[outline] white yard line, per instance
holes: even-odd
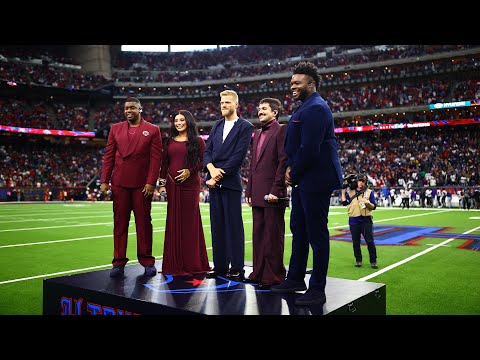
[[[69,274],[74,273],[87,271],[91,270],[100,269],[107,267],[111,267],[112,266],[111,262],[110,264],[102,265],[91,267],[66,271],[59,272],[34,276],[23,278],[9,280],[3,281],[0,282],[0,285],[12,283],[16,282],[32,280],[41,278],[45,278],[49,277]],[[139,262],[137,261],[139,260],[130,260],[128,264],[125,266],[129,266]],[[156,256],[155,259],[161,259],[164,257],[162,256]],[[207,246],[207,250],[211,250],[212,248]],[[247,241],[245,242],[251,242],[251,240]]]
[[[41,227],[26,228],[22,228],[10,229],[0,230],[0,232],[4,232],[25,231],[35,230],[48,229],[65,228],[74,227],[79,227],[92,226],[109,225],[113,225],[113,222],[107,222],[103,223],[99,223],[79,224],[61,225],[57,226]]]
[[[366,281],[387,271],[411,260],[456,239],[457,238],[451,238],[430,248],[401,261],[395,264],[393,264],[374,273],[360,279],[357,281]],[[111,266],[111,264],[103,265],[80,269],[40,275],[24,278],[8,280],[0,282],[0,285],[14,282],[31,280],[36,279],[78,272],[82,272]],[[56,240],[44,242],[20,244],[0,246],[0,248],[35,245],[42,244],[48,244],[58,242],[63,242],[84,240],[97,238],[112,237],[112,235],[106,235],[100,236],[78,238],[74,239]],[[376,220],[375,223],[408,218],[429,215],[438,213],[439,210],[422,214],[409,215],[381,220]],[[468,234],[479,229],[480,227],[478,227],[463,233],[462,235]],[[328,229],[331,229],[349,226],[348,225],[333,226]],[[129,265],[139,261],[135,260],[130,260]],[[154,230],[154,232],[160,232],[165,230],[161,229],[159,230]],[[161,259],[163,256],[157,256],[156,259]],[[202,227],[208,227],[211,225],[207,224]],[[253,221],[246,221],[243,223],[250,223]],[[135,233],[129,233],[129,235],[135,235]],[[447,212],[453,210],[442,210]],[[111,221],[110,223],[102,223],[112,225]],[[286,234],[286,236],[291,236],[291,234]],[[96,226],[101,224],[92,224]],[[14,231],[14,229],[5,231]],[[80,226],[88,226],[86,225],[77,225]],[[67,227],[65,226],[57,226],[60,227]],[[55,227],[47,227],[50,228],[57,228]]]
[[[36,218],[30,219],[23,219],[25,218],[18,219],[17,217],[21,215],[13,215],[9,216],[17,219],[13,220],[0,221],[0,224],[4,223],[21,222],[43,221],[47,221],[68,220],[72,220],[92,218],[107,217],[112,218],[112,214],[96,216],[78,216],[74,217],[54,218],[55,219],[49,218],[38,218],[39,213],[35,214]],[[167,211],[155,212],[152,211],[152,215],[165,215]],[[208,209],[201,209],[201,213],[208,213]],[[23,230],[25,229],[12,229],[8,230],[0,230],[1,231],[6,231]],[[161,218],[159,219],[154,219],[154,221],[161,220],[166,220]],[[52,214],[42,214],[45,215],[54,215]],[[31,228],[34,229],[41,229],[39,228]],[[65,213],[60,213],[63,214]],[[83,214],[85,213],[80,213]]]
[[[382,269],[364,277],[357,280],[360,281],[366,281],[382,274],[403,264],[415,259],[416,258],[436,249],[437,248],[445,245],[452,241],[457,239],[457,237],[453,237],[446,240],[429,248],[411,256],[396,263],[388,266]],[[480,225],[479,227],[474,228],[463,233],[460,235],[465,235],[480,229]]]
[[[42,222],[51,222],[61,220],[67,220],[65,221],[72,220],[94,218],[96,219],[102,217],[107,217],[112,218],[112,217],[111,213],[110,215],[106,215],[86,216],[66,217],[64,218],[44,218],[24,219],[8,220],[4,221],[0,221],[0,225],[4,223],[23,222],[37,222],[35,221]],[[166,212],[158,213],[153,213],[152,211],[152,216],[155,215],[166,215]],[[164,218],[158,218],[152,219],[153,221],[164,220],[165,220],[165,216]],[[134,221],[133,217],[130,221]]]
[[[85,237],[68,239],[58,240],[52,240],[40,242],[28,243],[19,244],[15,244],[0,246],[0,249],[4,248],[19,247],[37,245],[53,244],[54,243],[68,242],[84,240],[103,238],[107,238],[108,237],[112,238],[114,236],[111,234],[107,235],[97,236]],[[131,232],[127,234],[130,236],[135,236],[136,234],[135,232]],[[163,229],[155,230],[152,232],[160,232],[164,231],[164,227]]]
[[[77,216],[73,217],[55,218],[56,219],[48,218],[44,218],[24,219],[10,220],[4,221],[0,221],[0,224],[6,223],[21,222],[28,222],[39,221],[37,222],[46,221],[50,222],[54,221],[65,220],[72,220],[83,219],[94,218],[96,219],[102,217],[112,217],[111,213],[110,215],[105,215],[85,216]]]
[[[45,245],[56,243],[66,242],[79,241],[93,239],[113,237],[113,236],[114,235],[110,234],[109,235],[93,236],[87,237],[75,238],[59,240],[52,240],[40,242],[17,244],[6,245],[0,246],[0,249],[5,248],[19,247],[37,245]],[[161,229],[153,230],[154,234],[156,232],[162,232],[166,229],[163,228],[159,228]],[[131,236],[136,236],[136,232],[129,232],[128,235]],[[204,229],[205,228],[209,228],[211,224],[203,224]],[[250,223],[253,221],[244,221],[244,223]]]
[[[104,225],[112,225],[113,227],[113,221],[109,221],[111,222],[99,223],[77,224],[62,225],[43,227],[21,228],[8,229],[0,230],[0,232],[5,232],[24,231],[36,230],[49,229],[61,228],[72,227],[95,226]],[[166,220],[164,219],[166,218],[162,218],[153,220],[154,221]],[[134,219],[131,219],[129,223],[134,224]],[[75,220],[78,218],[72,218],[69,220]]]
[[[75,270],[65,271],[54,273],[40,275],[23,278],[8,280],[0,282],[0,285],[12,283],[16,282],[32,280],[41,278],[45,278],[53,276],[62,275],[64,275],[81,271],[85,271],[103,268],[109,266],[113,266],[110,264],[106,265],[103,265],[86,268],[80,269]],[[128,262],[138,262],[138,260],[132,260]]]
[[[422,214],[408,215],[392,218],[385,219],[379,220],[374,220],[374,224],[379,222],[383,222],[387,221],[403,219],[414,217],[424,216],[428,215],[437,214],[438,212],[439,211],[435,211],[433,212],[424,213]],[[328,228],[329,230],[334,229],[345,227],[347,227],[350,225],[346,224],[344,225],[338,225],[332,226]],[[292,236],[292,234],[287,234],[284,236]],[[452,210],[445,210],[447,212]]]

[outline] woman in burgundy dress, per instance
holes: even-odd
[[[171,126],[169,136],[164,145],[162,164],[160,175],[160,192],[167,191],[167,211],[162,269],[162,273],[177,276],[191,276],[195,274],[203,274],[210,271],[199,205],[200,184],[201,184],[199,173],[203,166],[203,155],[205,148],[205,142],[198,134],[196,122],[192,114],[185,110],[180,110]]]

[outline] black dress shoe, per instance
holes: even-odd
[[[255,284],[259,284],[259,282],[255,280],[249,278],[245,278],[243,281],[244,283]]]
[[[157,274],[157,270],[155,266],[153,264],[145,267],[144,275],[147,276],[155,276]]]
[[[244,274],[243,272],[235,271],[228,271],[226,275],[226,277],[232,280],[238,281],[242,281],[245,279]]]
[[[301,306],[316,305],[323,305],[326,301],[326,297],[324,292],[316,290],[310,289],[309,288],[302,296],[298,297],[295,301],[295,305]]]
[[[224,277],[228,274],[227,273],[226,271],[216,271],[214,268],[213,270],[206,273],[205,277],[208,278],[217,278],[215,277],[220,276]]]
[[[259,283],[258,286],[260,289],[265,290],[270,290],[272,286],[271,284],[261,283]]]
[[[110,272],[110,277],[118,277],[123,276],[124,272],[124,266],[113,266],[113,267]]]
[[[306,285],[304,281],[296,281],[288,279],[285,279],[283,282],[277,285],[272,286],[271,289],[273,292],[282,293],[292,293],[298,291],[303,291],[307,289]]]

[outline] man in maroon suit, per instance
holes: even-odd
[[[131,97],[126,99],[124,107],[124,113],[127,120],[112,125],[107,142],[101,176],[101,192],[106,193],[110,188],[110,182],[113,199],[114,223],[114,250],[113,267],[110,273],[111,277],[123,276],[124,267],[129,260],[127,256],[127,242],[129,222],[132,210],[135,216],[137,243],[137,257],[140,264],[145,267],[145,276],[156,276],[157,270],[154,265],[155,259],[152,255],[152,246],[153,230],[151,220],[151,204],[161,164],[162,142],[158,126],[149,123],[141,118],[142,107],[140,101],[136,98]]]
[[[284,221],[285,210],[289,203],[287,196],[287,189],[285,183],[285,177],[287,157],[284,148],[286,126],[278,123],[278,119],[282,103],[276,98],[266,98],[261,100],[258,109],[258,116],[262,127],[255,132],[252,147],[252,157],[245,195],[247,204],[252,207],[253,221],[253,270],[246,282],[258,283],[264,289],[281,283],[285,279],[286,271],[283,260],[284,250],[285,220]]]

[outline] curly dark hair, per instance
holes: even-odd
[[[290,69],[293,71],[293,74],[304,74],[310,76],[314,81],[317,89],[320,87],[322,76],[318,73],[318,69],[314,63],[306,61],[302,61]]]
[[[185,110],[179,110],[178,113],[184,116],[186,121],[187,131],[187,136],[188,138],[186,146],[187,150],[187,154],[185,158],[184,163],[185,168],[193,167],[197,165],[200,146],[198,139],[198,131],[196,122],[194,117],[189,111]],[[179,133],[175,126],[175,122],[172,121],[168,137],[164,145],[167,146],[171,139],[177,136]]]

